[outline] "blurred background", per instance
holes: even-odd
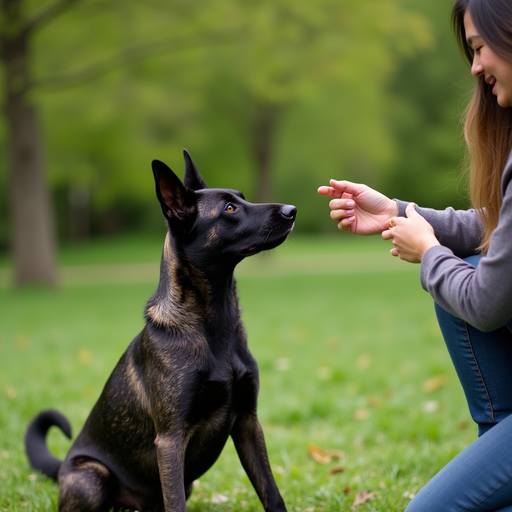
[[[438,208],[465,206],[465,184],[459,180],[463,144],[459,119],[472,83],[468,68],[462,63],[450,26],[451,2],[444,0],[337,0],[256,0],[248,3],[235,0],[121,0],[5,0],[1,8],[2,82],[3,110],[0,120],[0,258],[16,268],[16,283],[55,283],[55,255],[58,245],[85,244],[99,237],[162,231],[161,213],[155,199],[150,163],[154,157],[164,161],[181,176],[184,168],[182,150],[188,148],[209,186],[241,189],[250,201],[291,203],[298,207],[297,234],[331,232],[336,228],[328,216],[327,199],[318,196],[315,189],[332,178],[363,182],[391,196]]]
[[[157,285],[159,260],[166,228],[154,189],[151,159],[162,159],[180,176],[184,175],[183,147],[188,149],[209,186],[241,189],[249,201],[290,203],[299,208],[294,234],[272,255],[257,256],[239,265],[236,276],[251,346],[260,368],[261,387],[259,411],[279,486],[292,510],[333,512],[353,506],[360,492],[371,490],[372,510],[401,510],[424,483],[475,437],[465,401],[439,332],[430,297],[418,284],[419,267],[389,256],[390,243],[378,237],[353,237],[339,231],[329,216],[328,200],[316,192],[333,177],[365,183],[390,196],[437,208],[467,206],[465,183],[460,179],[464,149],[460,119],[474,80],[461,59],[450,26],[451,0],[1,0],[0,5],[0,230],[0,421],[0,507],[4,510],[55,510],[59,489],[30,468],[23,450],[23,435],[30,418],[40,409],[57,407],[67,415],[78,432],[111,370],[128,343],[143,326],[143,305]],[[231,444],[188,503],[191,511],[217,511],[216,490],[234,512],[261,509]],[[309,454],[320,447],[344,452],[336,466],[316,461]],[[63,458],[70,444],[57,432],[49,434],[52,452]]]

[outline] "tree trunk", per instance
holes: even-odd
[[[272,171],[271,167],[275,137],[280,111],[279,106],[271,104],[263,104],[257,110],[256,119],[252,136],[254,156],[257,168],[257,184],[256,201],[264,203],[268,202],[272,202],[274,194],[274,187],[272,177]]]
[[[30,75],[29,32],[23,24],[22,13],[22,0],[2,0],[3,20],[1,39],[1,56],[3,63],[5,80],[4,93],[4,107],[8,128],[8,150],[9,184],[11,227],[11,247],[15,264],[15,285],[42,284],[53,287],[57,283],[54,224],[50,198],[44,175],[44,161],[37,109],[31,102],[29,97],[31,84]]]

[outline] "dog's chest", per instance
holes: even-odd
[[[189,418],[192,424],[200,423],[205,421],[217,423],[229,422],[241,412],[245,411],[249,407],[255,406],[257,391],[257,376],[251,367],[238,361],[209,368],[208,372],[199,372],[194,388],[193,398],[191,402]]]
[[[256,407],[257,385],[257,379],[249,369],[240,367],[227,371],[213,371],[198,382],[194,398],[191,403],[188,416],[189,434],[188,453],[189,457],[200,456],[211,452],[215,453],[221,450],[229,435],[237,418],[248,410]]]

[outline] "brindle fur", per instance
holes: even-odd
[[[271,471],[262,430],[257,417],[258,367],[249,350],[233,275],[234,268],[244,257],[275,247],[284,241],[293,227],[296,211],[293,206],[248,203],[240,192],[226,189],[208,189],[189,155],[185,150],[186,166],[184,184],[162,161],[152,161],[157,195],[168,226],[162,257],[159,283],[145,310],[145,327],[129,346],[114,369],[90,415],[63,462],[52,456],[45,445],[46,432],[54,424],[71,436],[67,419],[56,411],[44,411],[34,418],[26,434],[27,454],[33,467],[58,480],[60,491],[58,506],[61,512],[98,512],[120,510],[183,512],[194,481],[211,467],[231,435],[242,463],[266,511],[286,511]]]

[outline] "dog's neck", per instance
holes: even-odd
[[[148,302],[146,309],[146,319],[154,325],[168,330],[186,333],[207,330],[223,330],[224,326],[216,325],[219,319],[229,317],[232,321],[240,318],[240,310],[233,272],[207,274],[208,272],[192,263],[184,251],[180,250],[170,234],[168,232],[164,245],[160,270],[160,279],[156,290]]]

